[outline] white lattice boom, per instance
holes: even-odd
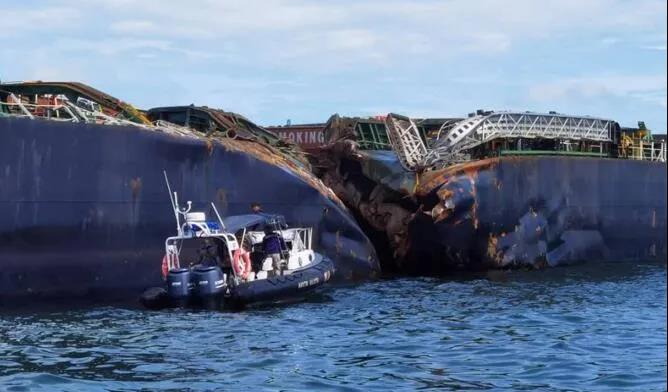
[[[497,112],[467,118],[451,128],[447,135],[436,145],[436,155],[446,159],[448,155],[460,153],[476,146],[498,138],[539,138],[569,140],[584,140],[598,142],[612,142],[613,121],[604,119],[589,117],[568,116],[560,114],[549,114],[506,112]]]
[[[385,119],[385,123],[389,140],[403,167],[409,170],[416,170],[424,164],[428,152],[425,144],[421,137],[416,125],[410,118],[394,114],[389,114]]]

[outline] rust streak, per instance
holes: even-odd
[[[213,136],[212,139],[224,147],[226,151],[233,151],[244,152],[261,161],[287,169],[295,173],[308,184],[317,189],[320,193],[334,201],[342,208],[347,209],[341,200],[335,193],[312,174],[309,167],[296,162],[270,145],[266,145],[250,141]]]
[[[449,178],[459,173],[464,173],[477,172],[491,168],[497,165],[500,159],[496,157],[482,160],[469,162],[453,165],[443,169],[428,171],[421,174],[419,180],[419,186],[417,186],[415,194],[418,196],[425,196],[430,193],[433,189],[446,183]]]
[[[133,200],[137,199],[141,191],[142,185],[142,181],[140,177],[137,177],[130,180],[130,185],[132,193]]]
[[[214,144],[212,140],[211,139],[207,139],[206,142],[206,147],[208,155],[210,156],[213,154],[214,148]]]

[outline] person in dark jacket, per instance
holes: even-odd
[[[263,212],[262,208],[260,204],[256,202],[254,202],[250,204],[250,206],[251,212],[257,214],[262,214]]]
[[[283,239],[279,234],[273,231],[270,227],[265,227],[265,235],[262,244],[265,257],[271,257],[274,271],[281,271],[281,256],[284,250],[288,249],[287,248]]]
[[[198,263],[204,266],[218,266],[225,267],[223,260],[220,256],[221,252],[219,250],[218,246],[210,238],[206,238],[203,243],[197,251],[199,257]]]

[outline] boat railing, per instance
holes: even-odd
[[[286,231],[286,232],[290,232],[291,235],[286,237],[292,242],[292,249],[296,251],[308,250],[312,249],[312,228],[294,228]]]
[[[292,250],[299,251],[312,249],[312,228],[293,228],[282,230],[277,230],[284,240],[292,243]],[[249,239],[252,245],[256,245],[261,244],[265,235],[264,231],[249,231],[245,233],[245,237]]]
[[[656,142],[640,140],[627,148],[631,152],[627,154],[626,158],[634,160],[642,160],[660,162],[666,162],[666,141]]]
[[[78,102],[78,104],[74,104],[65,98],[62,98],[62,103],[54,104],[37,104],[22,102],[18,98],[14,97],[11,102],[4,102],[0,101],[0,107],[15,108],[19,108],[18,112],[0,110],[0,116],[16,117],[33,119],[38,118],[43,118],[54,121],[79,123],[80,122],[101,124],[108,125],[130,125],[144,128],[148,128],[148,126],[124,119],[114,117],[104,113],[99,109],[99,105],[93,102],[87,105],[85,101]],[[182,126],[163,120],[157,120],[151,124],[151,128],[173,135],[196,137],[196,133],[190,128]]]
[[[308,229],[298,228],[294,229],[293,236],[291,240],[292,242],[292,251],[299,251],[309,249],[308,242]]]
[[[299,229],[300,231],[300,237],[305,247],[305,249],[312,249],[312,228],[308,227],[310,228],[305,228]]]

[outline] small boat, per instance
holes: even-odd
[[[169,191],[177,224],[177,235],[166,238],[162,270],[165,287],[147,289],[141,297],[141,302],[148,308],[156,309],[173,306],[185,307],[189,306],[215,308],[223,306],[237,308],[256,303],[269,303],[302,296],[330,280],[335,272],[334,264],[330,259],[312,250],[312,227],[288,227],[283,216],[261,213],[231,216],[222,219],[214,203],[211,203],[211,210],[216,219],[212,221],[205,212],[191,212],[192,204],[189,200],[185,209],[178,206],[178,195]],[[272,240],[280,247],[278,253],[269,253],[264,250]]]

